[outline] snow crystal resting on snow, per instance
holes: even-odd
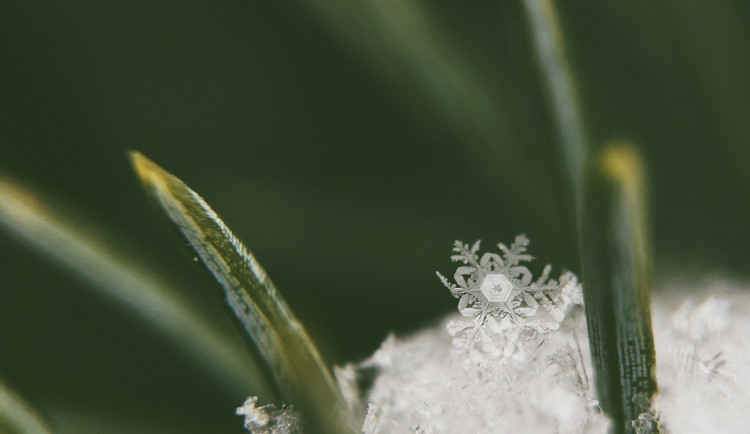
[[[458,350],[445,326],[462,317],[455,315],[446,319],[438,326],[399,340],[391,336],[368,362],[379,365],[380,373],[366,397],[370,407],[363,430],[366,434],[411,432],[430,433],[475,432],[510,433],[607,433],[608,420],[598,410],[591,388],[592,382],[584,321],[566,324],[569,319],[531,354],[521,356],[517,353],[494,355],[483,353],[478,349],[468,355]],[[672,284],[658,292],[653,301],[653,321],[656,345],[659,392],[655,398],[655,411],[644,413],[634,424],[637,434],[648,434],[651,426],[658,424],[662,431],[674,434],[706,432],[745,433],[750,425],[750,329],[750,287],[713,279],[695,289],[696,283]],[[515,329],[519,336],[507,340],[524,342],[524,335],[534,331]],[[575,343],[575,335],[579,337],[580,347]]]
[[[400,339],[391,334],[367,361],[335,368],[336,377],[352,412],[365,408],[362,429],[365,434],[474,432],[481,433],[607,433],[610,423],[595,401],[581,286],[573,273],[563,273],[557,281],[549,278],[551,268],[548,264],[537,281],[523,263],[534,259],[526,253],[529,240],[521,235],[508,247],[499,243],[501,254],[479,254],[479,241],[470,246],[456,241],[452,260],[462,263],[454,274],[454,284],[438,273],[439,278],[458,300],[458,313],[443,319],[439,325]],[[698,285],[695,280],[663,286],[652,301],[659,390],[650,409],[645,398],[643,412],[631,425],[636,434],[651,434],[657,427],[661,433],[746,432],[750,422],[750,332],[750,288],[717,280]],[[290,408],[256,407],[257,398],[251,397],[236,412],[245,416],[245,427],[253,434],[288,434],[300,429],[300,416]],[[376,372],[371,386],[363,392],[357,389],[358,378],[370,376]]]
[[[364,430],[366,434],[411,432],[426,433],[477,432],[539,432],[578,433],[592,429],[602,433],[608,424],[591,395],[587,348],[579,343],[585,338],[585,325],[582,319],[582,302],[581,287],[572,273],[563,273],[558,281],[548,278],[552,267],[546,266],[540,277],[534,281],[531,272],[520,263],[532,261],[527,251],[528,239],[520,234],[509,247],[499,244],[502,255],[487,253],[479,256],[479,241],[470,246],[456,241],[452,260],[463,263],[454,274],[455,285],[438,273],[442,282],[459,301],[458,308],[460,314],[446,319],[439,327],[421,332],[402,341],[390,336],[374,356],[360,365],[364,368],[377,366],[379,374],[367,396],[369,404]]]

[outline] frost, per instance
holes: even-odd
[[[357,384],[357,366],[351,363],[348,363],[343,366],[334,366],[334,375],[343,398],[346,403],[349,410],[354,411],[358,410],[360,402],[359,390]]]
[[[363,433],[368,434],[374,434],[380,431],[380,422],[382,415],[379,408],[376,404],[371,403],[368,405],[367,414],[362,429]]]
[[[532,273],[522,263],[529,262],[534,258],[526,252],[530,241],[523,235],[519,235],[509,247],[501,243],[497,244],[503,256],[493,253],[485,253],[479,256],[480,240],[470,246],[459,241],[455,242],[451,259],[464,265],[457,267],[454,276],[455,283],[451,283],[446,277],[439,273],[437,275],[453,296],[459,299],[458,309],[462,316],[474,318],[472,322],[450,324],[449,329],[456,338],[456,342],[469,349],[478,344],[491,352],[500,351],[488,335],[487,329],[496,334],[520,333],[508,331],[517,328],[526,328],[536,331],[534,338],[538,342],[545,340],[549,332],[558,329],[571,305],[581,305],[583,301],[581,288],[574,274],[567,272],[562,274],[558,280],[549,278],[551,266],[547,265],[538,279],[532,282]]]
[[[236,409],[236,414],[244,416],[244,426],[251,434],[291,434],[300,433],[302,425],[300,415],[291,407],[282,406],[281,410],[276,410],[274,405],[257,406],[258,397],[252,396],[245,400],[242,406]]]
[[[654,320],[655,339],[657,350],[657,371],[660,389],[654,404],[662,423],[673,433],[712,432],[747,432],[750,422],[750,363],[750,298],[747,285],[741,285],[723,280],[713,280],[705,282],[693,282],[672,283],[666,289],[667,294],[655,303]]]
[[[520,235],[510,247],[499,245],[502,255],[488,252],[480,256],[479,241],[470,246],[457,241],[452,259],[462,262],[454,276],[455,284],[438,274],[453,296],[459,299],[459,312],[443,319],[439,325],[406,337],[388,336],[378,350],[365,361],[333,369],[340,388],[353,413],[361,413],[363,434],[409,433],[428,434],[463,432],[514,433],[605,434],[612,426],[594,398],[586,326],[581,307],[583,301],[581,287],[573,274],[564,273],[558,281],[549,278],[549,265],[535,282],[524,264],[533,258],[527,254],[528,240]],[[659,389],[652,402],[644,395],[633,398],[643,411],[628,426],[634,434],[714,432],[747,432],[750,422],[750,294],[746,286],[717,281],[705,283],[691,281],[677,285],[677,291],[658,287],[652,304]],[[251,396],[236,413],[245,416],[245,426],[252,434],[300,433],[300,416],[290,408],[257,405],[257,398]],[[373,380],[369,388],[360,392],[359,385]],[[526,300],[531,296],[537,305]]]
[[[645,394],[636,394],[632,399],[633,403],[637,405],[640,408],[641,412],[634,420],[630,421],[630,424],[633,429],[634,434],[652,434],[667,433],[668,430],[662,419],[659,411],[651,405],[649,396]]]
[[[456,349],[455,339],[474,327],[473,322],[455,313],[437,326],[404,338],[389,337],[372,357],[358,367],[378,367],[379,374],[365,397],[369,405],[363,428],[364,434],[480,432],[505,433],[572,433],[605,434],[609,424],[592,395],[592,382],[585,324],[573,315],[567,315],[557,331],[549,333],[547,339],[536,344],[537,331],[528,327],[511,327],[498,334],[485,325],[476,333],[489,335],[499,351],[486,351],[480,338],[470,351]],[[750,294],[747,287],[720,281],[690,282],[657,289],[653,305],[659,391],[651,408],[646,397],[635,397],[643,411],[629,426],[635,434],[668,433],[746,432],[750,424],[750,328]]]
[[[379,349],[377,360],[388,360],[388,365],[380,367],[379,374],[367,395],[370,403],[363,428],[364,434],[482,432],[501,433],[534,433],[545,432],[565,434],[606,431],[607,422],[590,396],[586,349],[578,347],[571,331],[563,330],[551,334],[547,341],[520,355],[512,351],[490,354],[478,349],[469,353],[457,350],[445,328],[456,316],[443,320],[441,325],[405,339],[390,338],[387,344]],[[508,334],[525,343],[537,331],[526,328],[515,328]],[[575,333],[586,333],[583,327]]]
[[[399,340],[391,335],[374,355],[359,366],[379,369],[379,374],[367,397],[370,403],[363,428],[365,434],[394,433],[435,433],[468,432],[519,433],[533,432],[580,433],[588,429],[603,433],[608,422],[599,412],[597,403],[591,397],[587,349],[582,348],[578,336],[585,336],[585,323],[565,315],[573,305],[582,304],[581,288],[574,275],[565,272],[558,281],[549,278],[551,267],[547,265],[539,278],[533,282],[531,272],[522,264],[533,259],[527,252],[528,240],[522,234],[508,247],[499,243],[501,254],[485,253],[479,257],[479,241],[470,246],[457,241],[454,247],[452,260],[463,263],[454,274],[455,285],[438,273],[439,278],[458,301],[460,315],[447,318],[440,328],[424,331],[409,339]]]

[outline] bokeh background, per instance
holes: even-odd
[[[130,169],[126,150],[137,149],[180,177],[206,198],[256,255],[332,363],[363,359],[391,332],[405,334],[456,308],[433,272],[449,273],[452,240],[484,239],[486,248],[525,232],[540,263],[576,270],[575,237],[566,218],[572,205],[565,191],[561,152],[531,43],[528,23],[519,2],[374,1],[299,0],[279,1],[5,1],[0,7],[0,170],[89,219],[92,230],[169,281],[240,345],[244,344],[205,280],[146,199]],[[748,277],[750,158],[750,8],[744,0],[592,2],[576,0],[556,3],[591,142],[629,139],[641,149],[649,169],[656,281],[676,275],[695,276],[719,273]],[[64,432],[241,432],[241,420],[232,413],[245,396],[224,391],[135,316],[93,293],[86,282],[6,233],[0,233],[0,377],[20,392]]]

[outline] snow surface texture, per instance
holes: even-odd
[[[653,309],[655,338],[657,357],[657,375],[660,391],[654,404],[670,433],[746,433],[750,431],[750,333],[750,285],[722,279],[707,279],[701,284],[676,281],[662,287],[662,294],[655,297]]]
[[[438,326],[401,339],[390,336],[366,364],[378,365],[380,373],[365,398],[369,403],[363,430],[365,434],[396,433],[451,433],[455,432],[510,433],[607,433],[608,421],[597,410],[591,389],[592,381],[583,320],[552,333],[533,355],[503,354],[498,357],[467,357],[457,350],[445,326],[461,317],[456,315],[446,319]],[[653,301],[653,317],[657,355],[657,370],[660,390],[655,400],[656,414],[663,432],[673,433],[747,432],[750,425],[750,322],[750,288],[722,280],[710,280],[696,288],[696,282],[664,285]],[[639,434],[648,433],[648,422],[635,431]],[[581,338],[580,354],[574,338],[577,334]]]
[[[353,412],[362,412],[364,434],[409,433],[606,433],[611,422],[600,411],[594,395],[581,288],[575,276],[564,272],[558,280],[549,279],[549,265],[535,282],[527,268],[520,264],[533,258],[525,252],[529,242],[522,234],[508,247],[498,244],[503,256],[488,252],[479,257],[479,242],[471,246],[456,241],[452,260],[461,263],[454,276],[455,284],[438,273],[442,282],[458,300],[459,313],[445,318],[439,325],[404,338],[389,336],[372,356],[363,362],[335,368],[336,379]],[[750,421],[750,323],[750,289],[734,283],[713,279],[699,285],[693,280],[661,286],[652,304],[659,389],[653,409],[644,408],[644,413],[632,422],[635,434],[649,434],[657,424],[662,433],[747,432]],[[300,432],[300,416],[291,409],[257,405],[257,398],[251,397],[236,412],[245,416],[245,427],[254,434],[284,434]],[[357,384],[374,373],[374,379],[363,395]]]
[[[366,398],[369,404],[363,432],[367,434],[394,433],[453,433],[466,432],[489,433],[580,433],[591,427],[598,427],[594,432],[605,432],[606,421],[596,410],[596,402],[591,399],[587,385],[588,379],[582,372],[583,363],[577,348],[568,344],[559,335],[545,343],[535,351],[494,356],[475,350],[472,355],[456,348],[445,327],[450,320],[433,329],[425,330],[402,341],[390,336],[370,361],[378,364],[380,372]],[[522,332],[519,338],[524,339],[528,332]],[[568,332],[558,332],[567,336],[572,337]],[[532,338],[529,350],[533,350]]]
[[[372,357],[359,365],[360,369],[375,368],[380,372],[366,398],[369,404],[362,431],[367,434],[390,433],[456,433],[460,432],[515,433],[523,432],[580,433],[590,429],[603,433],[608,425],[591,394],[587,346],[579,344],[585,336],[582,308],[582,290],[573,273],[563,273],[558,281],[548,278],[552,267],[546,266],[537,281],[532,281],[532,273],[520,263],[531,261],[532,257],[526,252],[529,241],[521,234],[509,247],[498,244],[502,256],[492,253],[479,254],[479,241],[470,246],[457,240],[454,246],[452,260],[462,263],[454,274],[455,285],[438,273],[439,278],[458,301],[459,314],[445,319],[439,327],[423,331],[402,341],[390,336]]]

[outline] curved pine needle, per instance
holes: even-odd
[[[202,198],[181,181],[138,152],[131,152],[133,165],[147,193],[187,242],[190,249],[217,282],[225,301],[245,335],[265,361],[284,399],[303,412],[306,432],[332,433],[352,432],[349,413],[339,390],[327,366],[301,324],[295,317],[259,263]]]
[[[541,72],[543,84],[547,92],[550,111],[554,120],[566,167],[573,194],[577,202],[581,192],[585,162],[589,147],[586,131],[581,112],[576,85],[566,52],[562,33],[554,4],[551,0],[524,0],[523,4],[528,18],[538,64]]]
[[[406,101],[418,103],[414,109],[422,113],[425,100],[440,118],[443,126],[453,131],[466,146],[467,154],[473,158],[476,169],[490,183],[510,183],[522,179],[527,187],[535,192],[534,201],[529,194],[522,194],[515,189],[503,189],[503,195],[541,214],[548,212],[545,205],[555,200],[545,185],[553,180],[542,174],[529,177],[527,168],[536,164],[522,146],[512,145],[518,142],[520,132],[513,120],[515,111],[506,104],[513,90],[495,75],[490,76],[434,18],[428,6],[430,2],[387,0],[340,1],[336,0],[304,0],[299,3],[305,6],[349,46],[353,55],[379,73],[386,86],[402,85],[417,96]]]
[[[15,433],[22,434],[48,434],[52,432],[47,423],[34,409],[17,394],[0,381],[0,432],[11,434]]]
[[[153,272],[109,247],[89,225],[85,228],[78,226],[81,217],[61,212],[48,206],[46,201],[25,186],[0,177],[0,228],[50,257],[91,284],[87,286],[99,295],[115,302],[148,323],[167,338],[192,361],[198,365],[224,387],[235,392],[251,387],[257,393],[272,393],[272,389],[263,383],[263,375],[253,374],[263,370],[243,353],[236,350],[230,342],[205,320],[192,311],[179,295],[179,291],[156,279]]]
[[[583,181],[586,159],[591,151],[581,110],[573,72],[566,52],[564,40],[554,2],[550,0],[523,0],[523,6],[528,20],[542,85],[546,92],[548,109],[554,122],[557,140],[560,145],[560,156],[567,185],[566,189],[573,205],[568,208],[568,212],[564,215],[573,238],[569,241],[572,249],[580,250],[581,217],[583,212]],[[577,260],[581,254],[575,254]]]

